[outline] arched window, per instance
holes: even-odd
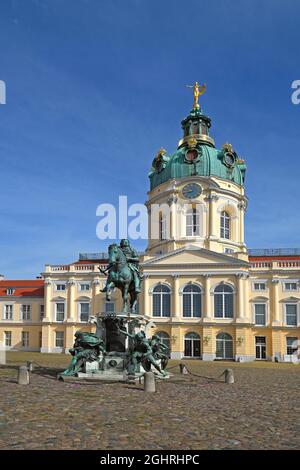
[[[166,240],[167,236],[166,238],[167,233],[166,228],[166,215],[162,213],[160,213],[159,216],[159,236],[160,240]]]
[[[160,331],[156,333],[156,336],[158,336],[162,343],[170,349],[170,337],[166,332]]]
[[[219,359],[233,359],[233,341],[231,336],[227,333],[222,332],[224,333],[219,333],[216,338],[216,358]]]
[[[200,337],[197,333],[192,332],[185,334],[184,343],[184,356],[187,357],[199,357],[201,356]]]
[[[184,287],[183,292],[183,317],[201,317],[201,291],[200,287],[194,284],[189,284]]]
[[[165,285],[158,285],[154,287],[153,292],[153,316],[158,317],[170,317],[171,297],[171,292],[169,287]]]
[[[186,213],[186,236],[198,236],[200,233],[200,225],[199,210],[198,212],[196,208],[191,208],[193,209],[189,209]]]
[[[214,293],[214,318],[233,318],[233,291],[232,287],[224,284],[220,284],[215,288]]]
[[[220,236],[221,238],[230,239],[230,218],[229,214],[226,211],[222,211],[221,213],[220,222]]]

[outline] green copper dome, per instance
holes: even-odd
[[[183,139],[179,142],[177,151],[173,155],[168,155],[164,149],[160,149],[152,163],[152,167],[149,174],[151,190],[163,183],[171,179],[179,179],[185,177],[197,175],[207,177],[214,176],[231,181],[240,185],[244,185],[246,166],[243,160],[240,159],[230,144],[224,144],[221,150],[216,149],[214,142],[209,133],[211,122],[209,118],[201,113],[201,109],[193,109],[187,117],[182,122],[182,126],[184,133]]]

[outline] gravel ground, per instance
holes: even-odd
[[[300,366],[288,364],[254,363],[248,364],[184,361],[192,372],[199,375],[180,376],[178,366],[172,369],[173,375],[169,381],[159,381],[157,394],[145,394],[141,385],[118,383],[109,384],[101,383],[67,383],[55,380],[56,375],[68,362],[69,358],[65,356],[10,353],[7,366],[0,366],[0,449],[143,449],[300,449]],[[17,366],[23,364],[30,357],[46,368],[36,368],[31,375],[30,386],[21,386],[16,384]],[[233,367],[236,383],[232,385],[224,384],[224,377],[219,377],[226,367]],[[179,363],[171,360],[171,367]]]

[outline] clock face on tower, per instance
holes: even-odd
[[[182,190],[182,196],[185,198],[190,199],[194,199],[198,197],[201,194],[202,190],[201,186],[195,183],[190,183],[186,185],[185,185]]]

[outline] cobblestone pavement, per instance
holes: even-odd
[[[156,394],[145,394],[141,385],[93,383],[84,384],[60,382],[55,379],[56,373],[68,362],[68,358],[58,360],[40,355],[37,361],[46,365],[46,369],[38,368],[31,374],[31,385],[23,386],[16,384],[17,362],[12,358],[7,366],[0,366],[0,449],[219,449],[300,449],[300,366],[285,364],[260,364],[212,363],[197,361],[184,361],[192,372],[202,376],[179,375],[178,366],[171,371],[175,373],[169,381],[159,381]],[[224,384],[224,378],[219,376],[226,367],[233,367],[236,383],[232,385]],[[172,361],[171,366],[177,363]]]

